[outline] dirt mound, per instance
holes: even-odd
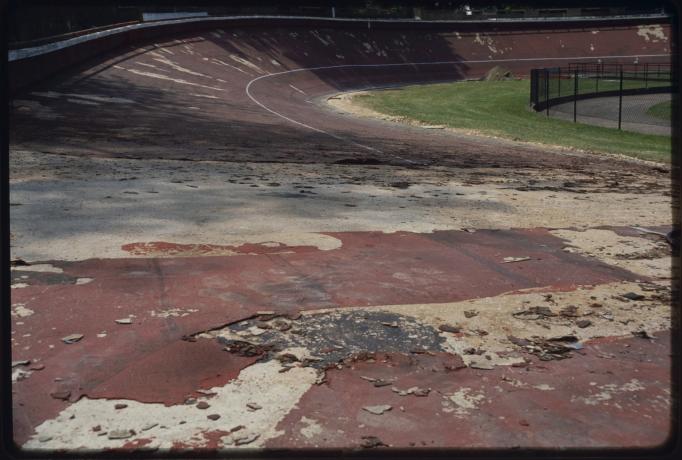
[[[484,81],[495,81],[510,80],[514,78],[514,76],[511,71],[503,67],[499,66],[495,66],[489,70],[483,78]]]

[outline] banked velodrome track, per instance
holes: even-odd
[[[13,374],[15,439],[30,449],[301,447],[651,447],[667,440],[670,408],[669,329],[669,247],[657,233],[670,230],[669,170],[666,166],[350,116],[326,105],[327,96],[359,89],[478,78],[498,64],[523,77],[532,68],[578,61],[669,62],[670,26],[641,20],[480,24],[343,21],[251,19],[196,22],[195,29],[135,42],[16,92],[11,115],[12,256],[29,263],[12,268],[13,359],[18,362]],[[72,333],[84,336],[70,345],[61,340]],[[85,42],[62,56],[84,52]]]

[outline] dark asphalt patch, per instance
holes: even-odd
[[[334,312],[302,316],[295,320],[277,317],[264,321],[258,318],[250,319],[228,326],[227,330],[242,337],[238,340],[219,337],[218,340],[234,352],[240,352],[252,345],[251,351],[264,353],[263,360],[269,360],[276,358],[276,352],[295,347],[304,347],[315,359],[310,361],[309,365],[316,368],[325,368],[353,355],[381,352],[398,353],[429,352],[443,352],[445,339],[433,328],[420,323],[411,317],[385,312],[352,311],[350,312]]]

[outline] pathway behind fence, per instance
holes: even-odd
[[[536,110],[558,118],[595,125],[656,134],[670,134],[671,96],[678,91],[673,83],[671,64],[655,63],[629,64],[574,63],[564,67],[535,69],[531,70],[531,83],[530,104]]]

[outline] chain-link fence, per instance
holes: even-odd
[[[654,134],[669,134],[671,127],[671,96],[678,91],[673,83],[671,64],[665,63],[612,64],[598,63],[574,63],[564,67],[536,69],[531,70],[531,80],[530,103],[535,110],[557,118],[589,124]]]

